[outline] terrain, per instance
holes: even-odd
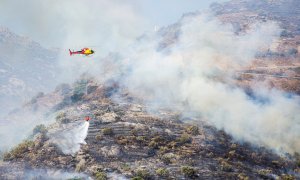
[[[125,90],[119,89],[122,93],[121,98],[127,100],[116,103],[113,99],[113,91],[117,87],[103,86],[86,80],[88,91],[80,97],[63,104],[57,103],[53,106],[57,111],[56,122],[45,129],[41,126],[37,126],[33,132],[35,137],[20,144],[13,150],[3,155],[3,160],[11,164],[8,169],[6,164],[0,166],[1,179],[15,179],[30,176],[30,169],[47,169],[41,172],[65,170],[67,172],[84,172],[84,174],[73,174],[73,178],[80,177],[84,178],[88,175],[97,179],[116,178],[169,179],[195,178],[220,179],[272,179],[279,178],[286,179],[298,177],[299,167],[293,158],[286,156],[279,156],[264,147],[255,147],[247,143],[240,143],[235,141],[223,131],[218,130],[206,122],[196,117],[185,120],[176,112],[166,109],[161,109],[154,114],[146,111],[147,107],[141,104],[139,100],[129,94]],[[92,118],[89,125],[88,133],[85,139],[86,144],[81,144],[80,150],[72,155],[67,155],[62,151],[68,151],[70,147],[60,148],[64,142],[51,137],[61,131],[68,133],[68,129],[74,124],[81,125],[85,123],[83,117],[89,114]],[[68,98],[74,97],[74,89],[63,96],[66,102]],[[30,105],[40,104],[44,98],[37,98],[36,102]],[[70,137],[74,137],[82,131],[73,132]],[[16,173],[8,173],[13,169]]]
[[[251,24],[258,22],[263,22],[272,20],[277,22],[282,30],[280,37],[270,48],[258,54],[255,61],[251,65],[240,70],[236,75],[242,75],[238,82],[248,87],[261,82],[265,82],[267,86],[274,87],[287,92],[300,94],[299,84],[300,54],[299,55],[300,47],[300,9],[296,0],[263,1],[246,1],[233,0],[226,3],[220,4],[216,3],[211,5],[211,8],[221,21],[225,23],[229,23],[233,25],[237,34],[241,34],[251,26]]]
[[[151,93],[156,90],[162,99],[166,98],[162,91],[168,90],[160,80],[164,78],[163,73],[156,80],[159,84],[152,89],[147,89],[147,83],[154,84],[149,77],[141,76],[133,79],[144,78],[146,90],[140,94],[134,92],[141,87],[126,85],[129,76],[133,71],[131,66],[120,67],[118,63],[123,57],[117,53],[111,53],[105,58],[99,60],[104,68],[102,74],[83,74],[76,82],[57,85],[54,91],[36,95],[20,108],[10,113],[9,119],[22,129],[22,141],[14,147],[0,153],[3,160],[0,163],[0,179],[45,179],[49,178],[80,179],[224,179],[300,179],[300,155],[296,152],[288,152],[272,146],[268,142],[256,143],[249,142],[245,137],[252,135],[255,130],[240,132],[245,135],[239,139],[231,132],[201,114],[189,109],[195,97],[181,102],[179,98],[164,106],[159,106],[157,101],[151,101],[156,94]],[[296,0],[261,1],[234,0],[224,3],[211,5],[212,12],[224,26],[232,23],[236,37],[245,35],[252,25],[260,22],[275,21],[282,30],[276,42],[266,49],[260,49],[247,66],[234,66],[234,72],[230,73],[230,79],[222,73],[209,74],[204,83],[224,83],[234,90],[240,88],[246,94],[246,98],[262,109],[272,101],[256,95],[257,85],[284,94],[289,100],[300,95],[300,57],[299,53],[300,43],[300,8]],[[163,54],[171,54],[180,39],[185,18],[197,16],[202,13],[197,12],[185,14],[179,22],[161,29],[153,36],[159,40],[155,50]],[[43,48],[32,42],[27,47],[34,47],[30,52],[42,52],[48,56],[39,57],[39,54],[31,55],[39,66],[47,67],[47,71],[42,71],[37,74],[32,74],[31,68],[26,70],[32,77],[43,76],[40,89],[54,82],[45,82],[50,75],[55,79],[56,68],[44,62],[56,59],[54,52]],[[25,82],[22,75],[16,76],[13,71],[8,71],[8,64],[3,71],[3,83],[15,76]],[[4,39],[15,37],[14,42],[22,42],[19,37],[6,30],[2,30]],[[227,116],[242,113],[242,103],[238,103],[234,110],[235,114],[222,114],[225,122]],[[138,47],[145,41],[154,37],[145,35],[135,41]],[[276,145],[277,136],[284,137],[294,135],[284,130],[284,134],[273,137]],[[291,147],[298,147],[296,133]],[[269,127],[262,125],[263,132],[268,136]],[[182,70],[180,78],[191,75]],[[298,122],[293,126],[298,127],[299,121],[296,114],[292,119]],[[28,83],[28,87],[38,82],[31,79]],[[251,113],[249,127],[256,115]],[[92,119],[88,123],[84,120],[87,115]],[[219,69],[224,70],[227,64],[221,64]],[[235,101],[225,102],[227,107]],[[7,119],[2,126],[4,127],[9,123]],[[275,118],[268,126],[276,123]],[[179,97],[180,93],[169,95]],[[213,104],[221,101],[207,101]],[[11,67],[19,67],[18,62]],[[165,70],[163,65],[157,69]],[[269,114],[276,114],[275,109]],[[211,66],[204,69],[215,68]]]
[[[57,51],[44,48],[39,44],[31,40],[27,37],[20,36],[14,33],[6,27],[0,27],[0,85],[0,101],[4,103],[0,104],[2,114],[7,113],[17,107],[21,104],[24,103],[39,92],[46,92],[50,88],[54,88],[57,83],[57,75],[59,71],[56,65],[57,55]]]

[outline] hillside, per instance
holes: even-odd
[[[17,107],[20,103],[24,103],[39,92],[44,92],[55,87],[57,83],[57,74],[59,71],[56,66],[57,56],[57,52],[53,50],[49,50],[44,48],[39,44],[33,41],[28,38],[17,35],[6,28],[0,26],[0,101],[3,102],[0,106],[2,114],[6,113],[11,110]]]
[[[123,101],[117,103],[112,101],[113,94],[111,90],[116,88],[96,84],[88,81],[88,91],[79,98],[73,99],[77,103],[65,104],[57,109],[56,123],[48,126],[47,131],[40,130],[35,132],[35,140],[25,142],[19,145],[16,150],[4,155],[4,160],[11,163],[16,170],[13,176],[5,164],[0,165],[1,179],[5,179],[29,176],[34,169],[44,169],[50,173],[63,168],[72,175],[72,171],[82,172],[85,174],[73,174],[73,177],[83,177],[87,175],[98,178],[106,176],[124,178],[141,177],[145,179],[179,178],[238,179],[256,179],[291,178],[299,172],[296,162],[286,157],[281,157],[262,147],[256,147],[246,143],[242,144],[235,141],[223,131],[219,131],[206,122],[196,117],[186,120],[189,123],[184,123],[179,120],[180,113],[165,109],[161,109],[154,114],[147,112],[147,107],[139,103],[139,101],[125,91],[121,90],[123,100],[130,99],[130,103]],[[80,151],[72,155],[63,154],[75,146],[77,134],[81,134],[82,130],[74,131],[69,129],[82,126],[86,115],[92,117],[88,130],[85,144],[81,144]],[[64,96],[65,101],[69,98],[74,97],[74,89]],[[34,105],[44,99],[38,98]],[[46,173],[40,177],[46,177]]]
[[[4,29],[0,33],[0,51],[4,51],[11,46],[18,56],[21,50],[25,59],[19,60],[13,56],[5,56],[6,61],[0,59],[3,64],[1,88],[6,95],[14,89],[10,96],[19,98],[18,94],[32,97],[28,102],[8,115],[0,128],[1,143],[0,179],[62,179],[132,179],[136,180],[169,179],[300,179],[300,128],[299,124],[300,94],[300,56],[299,52],[300,38],[299,6],[296,0],[251,0],[233,0],[228,2],[211,5],[212,12],[198,12],[185,14],[177,23],[164,27],[153,33],[146,33],[140,37],[127,49],[109,54],[103,58],[93,57],[75,58],[69,70],[80,72],[82,67],[89,70],[73,83],[60,84],[52,91],[30,96],[34,92],[48,90],[55,82],[58,72],[51,60],[55,61],[57,57],[55,51],[45,49],[38,44]],[[90,122],[84,120],[89,116]]]
[[[256,59],[252,65],[246,68],[241,69],[237,76],[238,76],[238,83],[245,87],[249,88],[254,85],[261,82],[265,83],[272,88],[275,88],[283,90],[287,92],[300,94],[300,70],[299,72],[300,64],[300,8],[298,0],[279,0],[273,1],[265,0],[261,1],[257,0],[233,0],[225,3],[215,3],[211,5],[211,8],[222,22],[232,24],[237,34],[242,34],[253,24],[259,22],[274,21],[279,24],[279,25],[282,30],[280,37],[268,50],[257,55]]]

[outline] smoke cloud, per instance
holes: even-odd
[[[300,111],[299,96],[288,96],[284,93],[277,90],[261,86],[255,89],[255,96],[251,97],[241,88],[233,83],[235,71],[242,67],[249,65],[259,51],[266,49],[279,37],[280,27],[274,22],[256,23],[242,35],[236,36],[232,26],[223,24],[210,14],[202,14],[185,17],[181,19],[178,42],[165,49],[157,50],[162,39],[158,36],[152,34],[140,41],[124,54],[125,60],[123,69],[127,70],[120,82],[134,94],[144,97],[147,103],[172,108],[178,107],[185,112],[194,112],[204,119],[233,136],[236,140],[250,142],[256,145],[268,147],[280,152],[295,153],[300,151]],[[264,101],[254,97],[265,99]]]
[[[72,8],[68,8],[69,3],[58,1],[41,6],[42,1],[35,1],[37,6],[34,10],[42,11],[46,9],[54,10],[48,15],[37,17],[37,26],[32,25],[35,33],[38,28],[53,29],[48,27],[49,21],[61,25],[62,33],[58,29],[49,34],[49,38],[54,38],[56,33],[66,38],[60,40],[63,49],[74,48],[83,44],[101,46],[95,48],[97,55],[89,58],[75,57],[71,59],[64,50],[60,56],[59,67],[63,68],[62,79],[70,82],[83,72],[87,72],[98,77],[102,81],[108,78],[118,79],[121,84],[134,94],[145,98],[145,103],[158,105],[163,107],[178,108],[185,112],[193,112],[214,125],[219,129],[223,129],[237,140],[250,142],[254,144],[268,147],[283,152],[299,152],[300,148],[300,112],[299,97],[286,94],[275,89],[269,89],[262,86],[255,89],[255,96],[251,97],[241,88],[234,84],[234,72],[240,68],[249,65],[259,51],[266,49],[279,37],[280,29],[275,22],[258,22],[250,27],[245,33],[238,36],[234,33],[234,28],[230,25],[223,24],[210,14],[199,14],[182,18],[178,24],[179,29],[170,27],[164,30],[168,32],[175,31],[178,38],[164,49],[158,45],[165,40],[161,34],[152,32],[147,33],[131,45],[132,40],[139,35],[145,24],[126,4],[116,5],[114,1],[100,1],[85,4],[91,8],[81,9],[82,4],[78,1],[72,1]],[[112,54],[104,59],[104,53],[115,49],[119,54]],[[91,5],[95,3],[106,8],[100,12]],[[45,26],[41,26],[44,18],[49,18]],[[254,97],[262,97],[264,102]],[[70,132],[66,139],[74,134]],[[69,153],[75,152],[72,149]],[[34,12],[35,17],[38,12]]]
[[[22,141],[23,140],[28,138],[33,134],[33,130],[36,126],[37,125],[42,124],[49,125],[49,124],[54,122],[54,117],[50,116],[45,116],[45,111],[43,110],[38,111],[40,112],[34,112],[27,109],[25,109],[21,111],[16,113],[16,114],[3,117],[0,121],[0,138],[1,142],[0,147],[0,152],[8,151],[11,148]]]
[[[3,0],[0,7],[1,13],[0,23],[8,26],[18,33],[29,35],[32,38],[38,42],[41,42],[45,45],[61,48],[67,46],[68,48],[85,46],[100,45],[99,52],[103,49],[108,50],[115,50],[115,48],[123,47],[130,41],[141,34],[147,26],[137,13],[137,11],[131,3],[126,3],[126,1],[114,0],[109,1],[103,0],[89,0],[85,1],[77,0],[67,0],[63,1],[55,0],[47,0],[43,1],[35,0]]]
[[[92,178],[87,175],[83,173],[78,173],[69,171],[53,169],[32,169],[23,165],[24,164],[16,164],[10,163],[4,162],[6,163],[1,163],[1,172],[3,172],[3,174],[1,174],[2,179],[47,179],[51,180],[58,179],[82,179],[91,180]]]

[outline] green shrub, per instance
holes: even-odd
[[[4,161],[8,161],[12,159],[13,158],[10,152],[4,152],[2,156],[3,160]]]
[[[10,151],[11,152],[4,153],[3,158],[4,161],[7,161],[15,158],[19,158],[23,157],[24,153],[28,151],[30,147],[31,147],[35,144],[34,143],[33,141],[26,140],[24,141]]]
[[[136,137],[136,140],[140,143],[145,143],[146,141],[146,137],[144,136],[140,136]]]
[[[33,130],[33,135],[32,133],[33,136],[39,133],[46,134],[48,130],[47,129],[45,125],[41,124],[39,125],[37,125]]]
[[[78,172],[82,172],[85,168],[85,161],[81,161],[77,164],[76,165],[75,171]]]
[[[161,146],[159,149],[159,154],[163,154],[167,152],[169,149],[169,148],[165,146]]]
[[[129,165],[125,163],[122,163],[121,165],[121,169],[125,171],[130,171],[131,169]]]
[[[183,166],[182,168],[181,166],[181,171],[184,175],[185,176],[191,178],[192,178],[196,176],[196,170],[194,168],[187,166]]]
[[[56,117],[56,122],[60,124],[66,124],[70,122],[70,120],[66,117],[66,113],[64,112],[59,113]]]
[[[168,143],[167,146],[169,149],[174,149],[178,146],[178,142],[172,141]]]
[[[95,138],[97,141],[101,141],[103,138],[101,134],[97,134],[95,137]]]
[[[249,180],[249,177],[244,174],[245,173],[242,173],[238,174],[238,179],[241,180]]]
[[[96,180],[107,180],[108,178],[105,172],[101,171],[99,172],[98,172],[95,174]]]
[[[151,179],[151,175],[148,170],[144,169],[138,169],[135,173],[136,177],[139,177],[145,180],[150,179]]]
[[[105,135],[109,135],[109,136],[113,135],[113,131],[112,128],[105,128],[103,129],[102,130],[102,134]]]
[[[86,90],[86,87],[88,83],[88,80],[83,79],[76,81],[73,85],[73,94],[84,94]]]
[[[267,177],[267,175],[272,173],[272,170],[268,169],[262,169],[258,171],[258,174],[265,177],[266,175]]]
[[[280,179],[285,180],[296,180],[296,178],[292,175],[286,174],[282,174],[280,177]]]
[[[79,101],[82,100],[82,99],[84,95],[84,93],[78,93],[80,94],[75,93],[70,97],[72,102],[74,103]]]
[[[165,177],[169,176],[169,171],[165,168],[159,168],[156,170],[156,174],[159,176]]]
[[[138,134],[138,130],[137,129],[133,129],[132,128],[131,133],[133,136],[137,136]]]
[[[154,141],[151,141],[148,146],[152,148],[157,149],[158,147],[158,143]]]
[[[163,161],[161,162],[164,162],[166,164],[170,164],[172,161],[173,160],[176,158],[174,154],[164,154],[164,155],[159,158]]]
[[[178,138],[177,141],[181,144],[190,143],[192,139],[191,139],[190,135],[189,135],[185,133],[181,135],[182,136]]]
[[[221,164],[221,169],[222,171],[231,172],[233,169],[231,165],[225,161],[222,161]]]
[[[82,100],[82,98],[86,92],[86,88],[88,83],[88,80],[84,79],[83,79],[76,81],[73,85],[73,95],[72,93],[71,98],[72,102],[77,102],[81,100]]]
[[[227,156],[230,158],[234,158],[236,155],[236,151],[234,150],[232,150],[228,152]]]
[[[194,135],[198,135],[199,134],[199,130],[198,126],[190,126],[186,128],[185,131],[189,134]]]

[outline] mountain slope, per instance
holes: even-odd
[[[197,117],[189,120],[183,120],[190,123],[182,123],[179,119],[179,114],[170,110],[161,109],[153,115],[145,110],[150,107],[143,105],[133,96],[124,91],[119,92],[122,99],[131,99],[130,103],[124,101],[117,103],[112,101],[113,95],[111,91],[114,87],[99,85],[89,81],[88,91],[75,101],[77,103],[71,103],[60,106],[59,111],[64,113],[57,116],[57,122],[47,127],[47,131],[37,131],[35,141],[23,142],[18,149],[4,155],[4,160],[12,163],[23,162],[18,171],[23,171],[24,162],[32,168],[37,169],[46,168],[48,172],[57,169],[65,169],[69,172],[75,171],[85,173],[92,177],[109,176],[113,179],[112,174],[125,178],[140,177],[144,179],[160,179],[164,178],[187,179],[207,178],[212,179],[254,179],[291,178],[296,175],[299,170],[295,161],[281,157],[262,147],[254,147],[246,143],[241,145],[224,132],[216,129]],[[86,139],[86,144],[81,144],[80,151],[72,155],[62,153],[74,147],[76,142],[74,138],[83,133],[78,127],[85,123],[83,119],[86,115],[92,116]],[[74,90],[65,95],[65,100],[73,96]],[[0,166],[0,172],[7,171],[6,165]],[[44,98],[37,98],[36,103],[40,103]],[[73,125],[77,131],[69,130]],[[6,179],[8,175],[3,174],[1,178]]]
[[[57,51],[49,50],[44,48],[36,42],[34,42],[27,38],[16,35],[7,28],[1,27],[0,30],[0,93],[1,111],[7,112],[15,107],[16,104],[23,103],[38,92],[42,91],[46,91],[55,87],[58,70],[56,66],[57,55]]]

